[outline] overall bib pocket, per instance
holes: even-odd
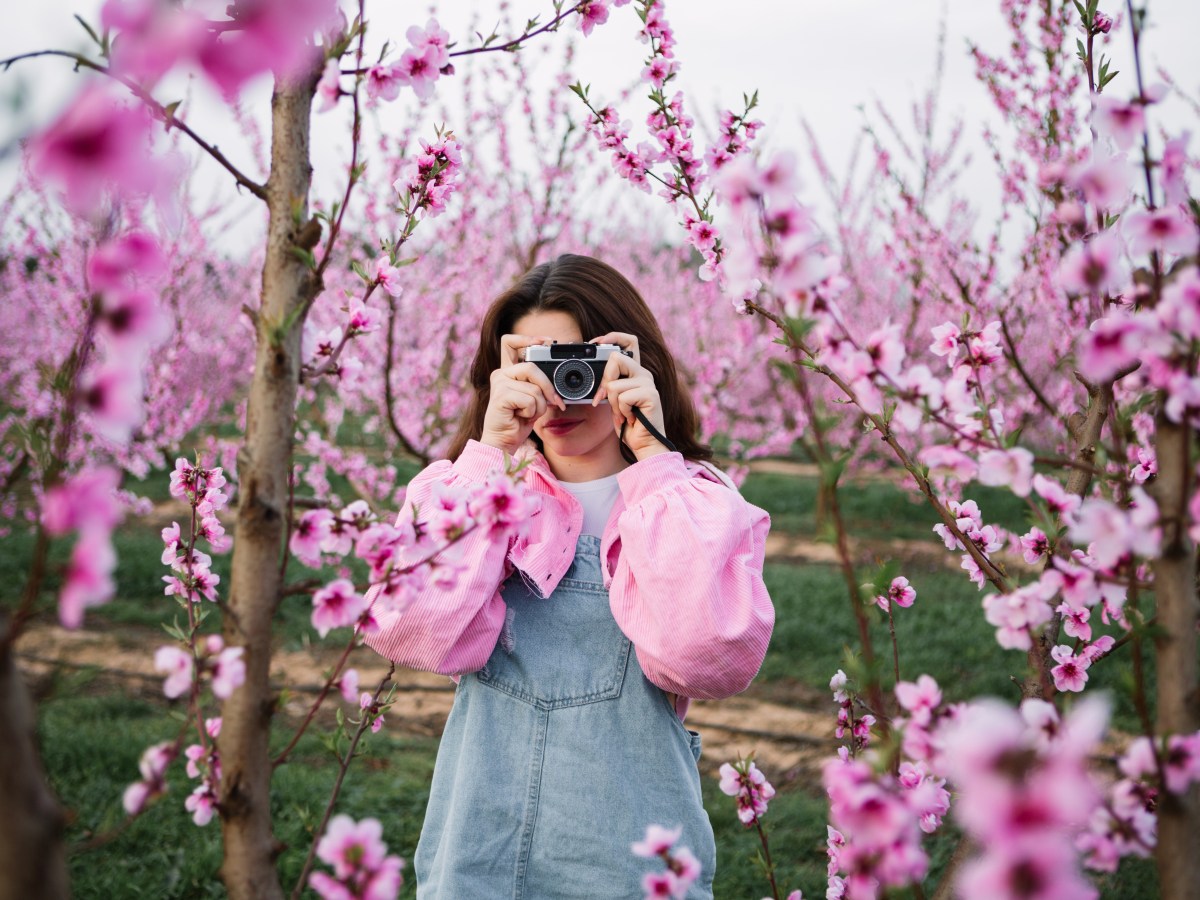
[[[516,573],[500,589],[509,611],[509,626],[505,641],[499,642],[488,662],[475,676],[480,684],[542,709],[554,709],[615,699],[621,695],[632,645],[617,626],[610,609],[608,595],[602,584],[564,578],[550,599],[535,596]]]

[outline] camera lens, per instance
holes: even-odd
[[[553,380],[556,391],[566,400],[581,400],[590,396],[595,385],[595,376],[591,368],[587,363],[577,360],[569,360],[559,365],[555,370]]]

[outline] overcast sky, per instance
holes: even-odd
[[[967,146],[978,147],[978,134],[992,113],[966,52],[968,40],[999,51],[1008,37],[994,0],[908,0],[888,3],[881,0],[744,0],[670,0],[665,10],[678,38],[679,83],[695,110],[707,114],[719,107],[737,107],[743,92],[760,91],[759,118],[766,122],[765,145],[804,150],[800,119],[809,121],[834,164],[845,159],[864,120],[858,108],[880,102],[901,119],[931,81],[939,21],[946,19],[946,76],[941,102],[946,121],[955,114],[967,120]],[[576,72],[600,99],[612,98],[640,72],[646,48],[635,39],[639,24],[632,6],[612,10],[609,22],[584,39],[571,24],[550,41],[576,40]],[[1160,65],[1172,74],[1183,90],[1200,98],[1200,56],[1194,42],[1200,31],[1200,3],[1195,0],[1150,0],[1151,28],[1144,40],[1147,79],[1154,81]],[[8,6],[0,36],[0,57],[45,47],[86,48],[86,39],[71,13],[96,21],[99,0],[28,0]],[[66,61],[49,59],[23,63],[0,76],[0,98],[10,98],[22,84],[30,102],[22,113],[0,118],[0,143],[57,113],[76,82]],[[403,46],[407,25],[424,22],[428,6],[369,0],[366,10],[376,41],[386,35]],[[483,28],[495,21],[497,4],[473,0],[441,3],[437,16],[461,47],[473,43],[468,24],[477,16]],[[189,121],[234,157],[249,153],[233,125],[210,115],[218,106],[198,87]],[[1123,28],[1106,46],[1122,73],[1110,89],[1127,94],[1133,90],[1128,31]],[[1186,127],[1200,132],[1200,123],[1183,102],[1173,100],[1160,109],[1158,122],[1173,131]],[[324,127],[316,161],[337,159],[347,141],[339,128]],[[511,0],[513,21],[552,13],[549,0]],[[18,169],[11,158],[0,162],[0,190],[10,191]],[[266,111],[266,84],[249,96],[247,105]],[[971,173],[981,184],[993,182],[982,160]],[[642,119],[646,103],[631,100],[630,118]],[[1199,133],[1189,149],[1200,152]]]

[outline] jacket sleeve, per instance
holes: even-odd
[[[481,669],[492,653],[504,623],[506,608],[498,590],[507,573],[507,541],[491,538],[485,529],[475,529],[461,538],[457,545],[463,570],[450,590],[430,583],[427,567],[416,571],[413,596],[403,610],[376,614],[381,629],[366,635],[365,642],[382,655],[406,667],[454,676]],[[456,462],[437,461],[411,480],[398,521],[411,517],[414,505],[419,509],[431,501],[435,487],[440,484],[467,486],[481,482],[505,464],[501,450],[471,440]],[[416,551],[414,560],[402,554],[396,561],[401,567],[416,561],[428,551]],[[373,602],[381,587],[377,584],[367,592],[367,602]]]
[[[689,472],[680,454],[669,452],[639,462],[619,473],[618,480],[626,507],[617,520],[620,543],[610,589],[610,602],[615,619],[634,645],[645,676],[664,691],[690,698],[718,699],[744,691],[761,667],[774,623],[774,611],[763,580],[765,542],[770,523],[768,513],[746,502],[737,491],[706,471]]]

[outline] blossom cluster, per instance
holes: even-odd
[[[144,374],[150,352],[163,341],[171,329],[145,283],[160,275],[165,265],[156,241],[144,232],[134,230],[100,243],[87,258],[88,316],[72,354],[78,361],[73,381],[64,388],[67,394],[54,443],[61,450],[67,449],[78,418],[90,432],[114,447],[126,446],[145,417]],[[80,534],[69,561],[59,599],[60,620],[67,627],[79,627],[84,609],[105,602],[113,592],[112,572],[117,562],[110,535],[123,516],[118,470],[113,466],[91,464],[48,488],[42,498],[42,524],[49,535]]]
[[[201,743],[188,745],[185,749],[186,772],[189,777],[195,779],[199,778],[200,782],[185,801],[185,809],[192,813],[194,824],[203,827],[210,822],[217,808],[217,789],[221,781],[221,762],[216,740],[219,736],[222,722],[220,717],[204,719],[204,735],[206,739]]]
[[[1157,843],[1157,810],[1165,777],[1165,790],[1177,794],[1185,794],[1190,785],[1200,780],[1200,731],[1189,735],[1169,735],[1158,752],[1149,738],[1142,736],[1132,741],[1117,765],[1122,777],[1108,786],[1104,800],[1094,808],[1085,828],[1076,838],[1076,849],[1084,854],[1084,862],[1089,868],[1109,872],[1114,871],[1122,857],[1129,855],[1149,857]]]
[[[654,898],[671,898],[677,900],[683,899],[702,872],[699,861],[688,847],[675,847],[682,833],[682,827],[670,828],[656,824],[650,824],[642,841],[632,843],[631,849],[634,855],[649,859],[660,858],[666,866],[665,872],[648,872],[643,878],[642,884],[646,900]]]
[[[309,876],[309,884],[323,900],[394,900],[403,882],[402,871],[405,862],[398,856],[388,855],[386,843],[382,839],[382,826],[378,820],[370,818],[355,822],[351,817],[341,814],[333,817],[317,845],[316,856],[332,868],[332,872],[316,871]]]
[[[653,107],[645,119],[652,141],[640,141],[635,150],[628,147],[631,126],[611,105],[596,109],[589,102],[586,89],[578,85],[572,87],[593,113],[587,126],[602,148],[611,151],[613,168],[623,178],[647,193],[652,179],[663,185],[661,195],[669,204],[682,206],[681,220],[688,242],[703,259],[698,276],[703,280],[712,280],[721,273],[723,246],[708,205],[712,196],[701,198],[701,189],[712,180],[712,174],[746,150],[763,123],[748,117],[757,99],[748,99],[745,110],[739,114],[727,109],[720,114],[718,141],[703,155],[699,154],[692,134],[695,120],[684,111],[684,95],[678,90],[668,98],[666,88],[679,72],[679,62],[674,53],[675,35],[665,16],[663,0],[641,0],[639,13],[643,23],[639,38],[651,47],[641,79],[650,89],[649,98]],[[670,168],[660,175],[654,167],[662,161]],[[592,10],[602,5],[594,1],[586,6]]]
[[[856,696],[853,691],[848,690],[849,680],[844,671],[839,669],[831,679],[829,685],[834,701],[838,705],[837,722],[834,735],[841,741],[848,731],[851,735],[850,753],[856,754],[870,744],[870,731],[876,720],[874,715],[867,713],[860,716],[856,714],[855,707]]]
[[[965,865],[957,885],[963,896],[1091,898],[1097,895],[1079,870],[1074,837],[1091,818],[1101,798],[1087,761],[1103,733],[1108,715],[1105,704],[1092,698],[1080,702],[1066,719],[1060,719],[1052,703],[1026,699],[1018,712],[996,701],[974,702],[942,733],[942,767],[957,788],[956,819],[982,849],[981,855]]]
[[[460,148],[452,133],[447,132],[438,135],[434,141],[420,140],[421,149],[405,167],[392,186],[401,197],[400,211],[411,218],[424,215],[434,217],[442,213],[458,185],[462,164]]]
[[[719,770],[720,778],[719,787],[722,792],[736,799],[739,819],[746,826],[756,825],[766,813],[769,801],[775,796],[775,790],[755,764],[752,759],[744,758],[733,764],[723,763]]]
[[[828,835],[828,897],[857,899],[878,896],[879,889],[908,884],[922,879],[928,868],[928,858],[921,846],[922,831],[918,824],[948,806],[948,798],[941,781],[925,777],[924,772],[914,766],[897,779],[889,773],[880,773],[864,760],[850,757],[843,747],[840,756],[825,763],[823,770],[823,783],[830,802],[830,823]]]
[[[366,96],[369,103],[395,100],[403,87],[410,87],[420,100],[427,101],[432,97],[435,83],[440,76],[453,74],[449,53],[450,35],[431,17],[423,28],[413,25],[407,30],[406,35],[409,45],[395,62],[387,63],[381,61],[369,67],[364,74]],[[334,57],[327,60],[317,86],[318,112],[325,112],[335,107],[340,97],[345,93],[340,86],[341,71],[338,58]]]
[[[155,654],[155,669],[168,673],[162,690],[168,698],[179,697],[191,691],[201,673],[211,672],[211,685],[214,696],[226,700],[245,680],[244,647],[226,647],[220,635],[209,635],[197,644],[195,651],[171,645],[160,646]]]
[[[890,612],[893,604],[897,607],[908,608],[912,606],[916,598],[916,590],[911,585],[907,577],[899,576],[891,581],[887,593],[876,596],[875,603],[883,611]]]
[[[193,464],[184,458],[178,458],[170,479],[170,495],[187,502],[193,511],[193,521],[200,520],[186,540],[177,521],[161,531],[164,547],[162,562],[172,568],[172,575],[162,577],[166,583],[165,594],[178,596],[181,601],[199,601],[202,597],[215,602],[220,576],[211,571],[211,557],[195,548],[196,538],[204,538],[215,553],[226,553],[232,544],[216,514],[227,504],[228,497],[221,489],[227,485],[221,467],[207,468]]]
[[[481,527],[498,538],[523,527],[531,507],[522,487],[508,474],[498,472],[482,483],[469,487],[442,485],[436,491],[432,507],[415,511],[421,518],[399,518],[393,525],[379,520],[364,501],[354,501],[336,514],[328,508],[309,510],[300,517],[289,540],[289,550],[304,564],[317,569],[327,557],[340,558],[350,553],[367,563],[374,593],[370,600],[356,591],[351,581],[341,577],[314,592],[312,623],[323,638],[333,628],[355,626],[358,631],[375,630],[378,613],[403,610],[422,578],[445,588],[454,585],[462,569],[455,544],[468,531]]]

